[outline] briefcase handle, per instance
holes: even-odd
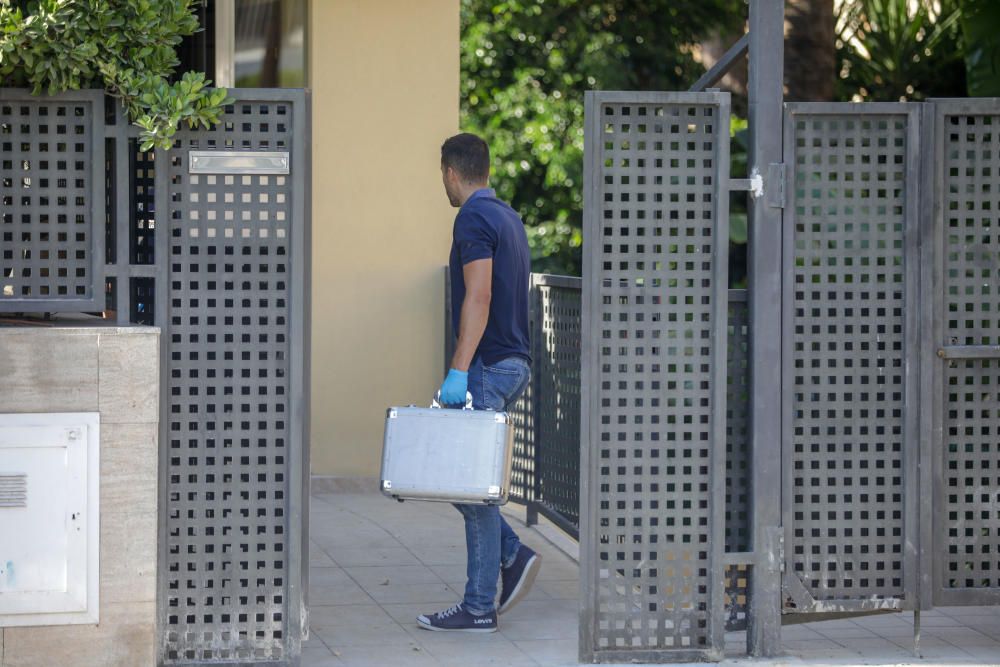
[[[430,407],[434,409],[440,409],[444,406],[440,403],[440,391],[437,391],[432,401]],[[473,409],[473,401],[471,393],[467,391],[466,394],[466,405],[461,409],[472,411]]]

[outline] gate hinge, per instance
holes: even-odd
[[[775,208],[785,208],[786,204],[785,184],[786,182],[785,163],[770,163],[768,167],[767,177],[765,185],[764,192],[768,206]]]

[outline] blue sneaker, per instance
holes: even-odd
[[[492,633],[498,630],[497,611],[492,611],[484,615],[478,616],[466,610],[463,604],[458,604],[444,611],[429,615],[418,616],[417,623],[423,629],[434,631],[452,631],[459,632]]]
[[[540,569],[542,556],[522,544],[519,549],[514,562],[510,567],[501,570],[501,591],[498,612],[503,614],[519,602],[529,591]]]

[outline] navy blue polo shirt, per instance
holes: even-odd
[[[453,241],[449,263],[452,292],[452,315],[454,332],[458,335],[462,303],[466,292],[462,267],[473,260],[493,258],[492,292],[488,322],[475,356],[487,366],[508,357],[519,356],[530,361],[529,333],[529,306],[530,252],[523,222],[511,207],[497,198],[493,189],[482,189],[477,191],[466,201],[457,214],[453,229]]]

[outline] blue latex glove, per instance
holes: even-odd
[[[440,403],[444,405],[459,405],[464,406],[466,403],[466,396],[468,385],[468,373],[452,368],[454,369],[450,369],[440,389]]]

